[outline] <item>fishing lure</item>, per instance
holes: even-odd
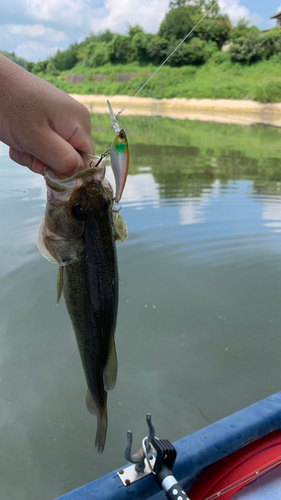
[[[112,121],[112,124],[115,135],[113,139],[110,152],[111,160],[111,164],[115,179],[116,186],[115,199],[116,203],[120,202],[125,185],[127,177],[129,166],[129,161],[130,157],[129,152],[129,147],[126,134],[124,130],[119,127],[117,120],[109,101],[107,99],[107,102]]]

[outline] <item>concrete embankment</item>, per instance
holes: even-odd
[[[265,104],[249,100],[236,100],[220,99],[216,100],[208,99],[187,99],[185,98],[159,99],[136,97],[129,105],[124,112],[127,115],[154,116],[158,116],[181,119],[185,119],[207,121],[213,121],[221,123],[232,123],[248,125],[258,123],[281,127],[281,103],[271,104],[273,103]],[[87,95],[71,94],[73,98],[85,105],[92,113],[108,113],[108,108],[106,102],[108,98],[113,108],[116,113],[127,104],[131,97],[119,95],[114,96],[96,95]]]

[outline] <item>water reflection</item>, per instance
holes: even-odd
[[[109,396],[109,425],[107,445],[103,456],[96,455],[93,443],[96,421],[85,410],[85,383],[75,341],[63,301],[56,307],[56,267],[41,258],[36,247],[38,225],[44,211],[45,197],[44,179],[10,162],[7,156],[0,157],[0,211],[1,229],[0,252],[0,472],[1,494],[5,500],[40,498],[50,500],[122,465],[124,441],[128,427],[133,429],[136,443],[141,441],[145,431],[144,417],[147,411],[151,411],[160,436],[175,440],[266,396],[280,389],[280,355],[281,229],[280,201],[281,163],[279,131],[213,124],[167,120],[130,117],[123,122],[129,137],[132,162],[121,208],[129,229],[129,239],[117,247],[120,277],[120,303],[116,338],[119,364],[118,383]],[[98,115],[103,131],[95,135],[96,151],[101,154],[112,140],[110,119]]]

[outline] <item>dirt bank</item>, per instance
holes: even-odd
[[[233,100],[221,99],[217,100],[205,99],[200,100],[196,99],[175,98],[171,99],[157,99],[136,97],[129,105],[124,112],[128,115],[157,116],[182,119],[186,119],[208,121],[214,121],[222,123],[233,123],[249,125],[255,123],[261,123],[281,127],[281,103],[273,104],[263,104],[255,101],[247,100]],[[97,113],[108,113],[106,101],[108,98],[113,108],[116,113],[131,100],[129,96],[121,96],[87,95],[71,94],[73,98],[82,103],[92,112]]]

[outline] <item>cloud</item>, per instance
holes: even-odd
[[[96,2],[91,2],[88,0],[43,0],[24,0],[25,10],[25,14],[35,19],[45,21],[50,21],[57,24],[62,24],[66,26],[85,26],[86,31],[90,21],[94,17],[96,12],[100,10],[98,6],[94,9],[91,5],[95,5]]]
[[[44,43],[31,41],[26,41],[26,42],[18,44],[14,49],[15,54],[19,57],[22,57],[27,60],[35,62],[39,60],[44,60],[50,57],[55,54],[60,47],[56,45],[49,45],[48,43]]]
[[[154,33],[158,32],[159,26],[168,10],[169,0],[142,0],[142,2],[134,0],[105,0],[105,8],[107,13],[100,23],[101,27],[100,29],[110,29],[113,31],[122,32],[126,32],[128,28],[128,24],[133,25],[140,24],[147,32]],[[95,32],[95,24],[92,22],[92,28]]]
[[[240,0],[219,0],[219,4],[222,14],[228,14],[233,24],[237,24],[238,21],[242,18],[248,19],[254,24],[260,25],[263,20],[261,16],[256,13],[251,13],[250,9],[240,4]]]
[[[66,34],[62,31],[58,31],[52,28],[46,27],[42,24],[37,24],[35,25],[6,25],[7,32],[13,35],[17,35],[23,38],[41,38],[46,39],[50,42],[60,42],[66,40]]]

